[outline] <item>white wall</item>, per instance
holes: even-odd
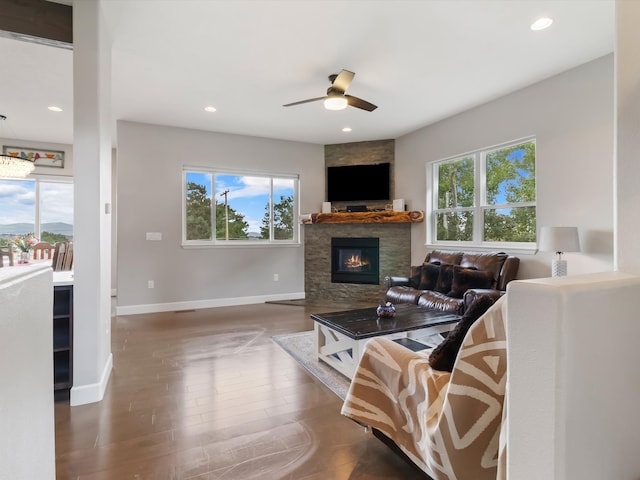
[[[617,151],[615,185],[616,215],[616,268],[622,271],[640,274],[640,243],[638,239],[640,235],[640,191],[637,184],[640,177],[640,162],[638,157],[640,150],[640,118],[638,114],[640,110],[640,90],[638,86],[640,79],[640,59],[638,53],[640,38],[638,23],[640,19],[640,2],[616,1],[616,145]]]
[[[111,203],[112,170],[110,96],[111,50],[106,28],[100,17],[100,0],[87,0],[74,5],[73,17],[74,47],[73,57],[74,129],[74,153],[80,160],[74,166],[74,382],[70,395],[71,406],[102,400],[112,367],[110,302],[111,282],[111,232],[112,216],[104,206]]]
[[[304,259],[302,246],[181,248],[182,165],[244,169],[280,173],[300,174],[301,212],[319,211],[324,197],[324,147],[317,145],[119,121],[118,126],[117,182],[118,188],[117,236],[118,253],[117,314],[261,302],[270,299],[300,298],[304,293]],[[145,232],[161,232],[162,241],[145,241]],[[155,280],[155,289],[147,288],[147,280]],[[273,281],[273,273],[279,274],[279,281]]]
[[[55,479],[54,395],[53,384],[53,331],[52,326],[53,296],[52,270],[44,265],[0,268],[0,376],[2,383],[0,398],[0,480]]]
[[[537,226],[578,226],[583,253],[566,255],[570,274],[613,270],[613,55],[609,55],[402,137],[396,140],[396,196],[406,199],[411,209],[424,210],[426,206],[426,163],[532,135],[537,140]],[[522,259],[518,279],[550,276],[553,253],[530,255],[513,252]],[[426,223],[412,226],[412,264],[420,264],[430,247],[426,245]]]

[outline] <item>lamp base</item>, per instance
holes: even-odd
[[[557,277],[566,276],[567,274],[567,261],[565,260],[557,260],[557,259],[552,261],[552,277]]]

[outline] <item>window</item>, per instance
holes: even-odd
[[[535,168],[535,140],[531,139],[471,153],[433,163],[428,170],[428,185],[432,186],[427,202],[430,213],[428,232],[432,244],[459,244],[463,242],[477,246],[493,246],[532,247],[536,240],[536,191]]]
[[[183,245],[206,245],[237,244],[298,243],[297,210],[298,180],[297,176],[240,173],[198,169],[184,169]]]
[[[0,179],[0,245],[5,245],[19,235],[33,234],[38,239],[54,244],[59,241],[73,241],[73,203],[74,187],[71,179],[65,180],[31,179]]]

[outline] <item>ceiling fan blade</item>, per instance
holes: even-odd
[[[368,111],[373,111],[378,107],[373,104],[354,96],[348,95],[344,95],[347,99],[349,105],[358,108]]]
[[[333,81],[331,87],[335,91],[339,91],[337,92],[343,93],[347,90],[351,83],[356,73],[343,69],[337,76]]]
[[[318,97],[310,99],[300,101],[287,104],[283,105],[285,107],[293,106],[302,104],[307,103],[323,100],[327,97],[325,96],[321,97]]]

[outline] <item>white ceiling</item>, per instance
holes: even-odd
[[[325,144],[394,138],[614,51],[614,0],[527,1],[523,0],[322,1],[302,0],[103,0],[104,15],[113,34],[112,94],[113,118],[221,132]],[[72,51],[0,37],[0,56],[4,64],[0,82],[0,112],[9,118],[0,125],[0,137],[72,144]],[[357,73],[347,93],[379,105],[372,113],[350,107],[337,113],[323,109],[322,101],[286,108],[282,104],[324,95],[329,83],[327,76],[344,68]],[[555,22],[548,30],[533,32],[528,27],[540,15],[552,16]],[[51,113],[46,107],[53,104],[63,107],[64,113]],[[218,112],[208,113],[202,109],[213,104]],[[340,132],[343,126],[351,126],[352,133]]]

